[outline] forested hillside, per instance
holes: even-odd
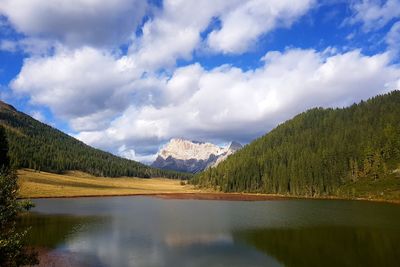
[[[78,170],[98,176],[119,177],[119,176],[151,177],[188,178],[188,174],[159,170],[131,160],[121,158],[100,150],[95,149],[56,129],[40,122],[21,112],[19,112],[13,107],[5,103],[0,101],[0,125],[5,127],[10,147],[9,154],[12,165],[21,168],[31,168],[37,170],[60,173],[70,170]]]
[[[380,190],[374,195],[399,194],[400,190],[400,91],[395,91],[385,95],[379,96],[343,109],[328,109],[316,108],[303,113],[280,125],[264,136],[249,144],[215,168],[210,169],[198,175],[193,179],[193,183],[208,187],[215,187],[227,192],[234,192],[238,191],[272,193],[306,196],[331,195],[343,195],[368,196],[369,191]]]

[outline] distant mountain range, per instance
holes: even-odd
[[[230,155],[242,148],[241,144],[237,142],[232,142],[226,147],[220,147],[211,143],[194,141],[176,138],[170,140],[170,142],[161,149],[156,159],[151,166],[154,167],[167,170],[171,170],[183,172],[196,173],[200,172],[207,168],[216,166]]]
[[[153,177],[188,178],[190,175],[181,173],[156,169],[132,160],[125,159],[89,146],[78,140],[50,126],[38,121],[26,114],[18,111],[12,106],[4,102],[0,101],[0,125],[5,128],[9,144],[9,154],[12,164],[18,168],[28,168],[45,171],[58,173],[62,173],[69,170],[78,170],[98,176],[118,177],[119,176],[140,177],[144,178]]]
[[[98,176],[116,177],[121,176],[187,178],[192,177],[191,173],[196,173],[190,182],[203,187],[218,188],[226,192],[243,192],[266,193],[302,196],[329,196],[373,198],[396,200],[400,200],[400,91],[395,91],[340,109],[332,109],[314,108],[298,115],[242,148],[239,143],[233,142],[225,148],[209,143],[181,139],[173,139],[161,149],[152,167],[93,148],[54,128],[38,121],[0,100],[0,125],[5,128],[10,147],[9,153],[12,164],[19,168],[28,168],[59,173],[70,170],[79,170]]]

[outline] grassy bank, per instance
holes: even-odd
[[[139,194],[185,193],[195,193],[200,191],[189,185],[181,185],[180,180],[176,180],[160,178],[145,179],[141,178],[112,178],[96,177],[80,172],[70,172],[62,175],[44,172],[37,172],[28,169],[18,170],[20,189],[19,196],[22,198],[58,197],[94,196],[132,195]]]
[[[337,191],[337,195],[340,197],[369,199],[387,201],[400,203],[400,173],[397,169],[396,171],[380,179],[376,179],[368,178],[356,181],[357,182],[350,182],[340,187]]]
[[[198,189],[191,185],[186,184],[182,185],[180,180],[175,180],[160,178],[145,179],[139,178],[113,178],[95,177],[85,173],[79,172],[71,172],[62,175],[44,172],[37,172],[27,169],[18,171],[21,198],[75,197],[86,196],[113,196],[136,195],[151,195],[168,199],[190,199],[213,200],[233,200],[248,201],[267,200],[290,199],[347,199],[377,201],[396,203],[400,203],[400,180],[399,173],[393,174],[382,180],[361,181],[345,185],[338,190],[338,196],[316,196],[312,197],[287,195],[246,193],[225,193],[207,189]]]

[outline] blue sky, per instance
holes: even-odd
[[[180,137],[223,144],[235,140],[246,143],[270,130],[278,124],[305,110],[316,106],[341,107],[375,95],[400,88],[399,44],[400,38],[400,0],[374,1],[358,0],[350,1],[284,0],[278,1],[262,0],[164,1],[112,0],[106,2],[99,0],[39,0],[27,2],[23,0],[1,0],[0,5],[0,98],[40,120],[64,131],[89,144],[122,156],[145,162],[153,159],[159,148],[171,138]]]

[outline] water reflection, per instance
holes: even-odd
[[[33,227],[29,242],[35,246],[54,248],[79,257],[88,266],[251,266],[396,266],[400,240],[400,206],[371,203],[335,201],[302,201],[238,202],[182,200],[164,200],[145,197],[124,197],[126,198],[50,199],[36,201],[35,213],[22,219],[22,223]],[[63,211],[65,215],[56,215],[59,210]]]
[[[274,257],[286,266],[302,266],[306,267],[319,266],[347,266],[351,267],[358,266],[398,266],[400,253],[400,230],[357,227],[318,226],[296,229],[285,228],[279,229],[258,229],[234,232],[233,234],[235,241],[247,244]]]
[[[57,215],[47,215],[36,213],[27,213],[19,218],[19,226],[23,229],[30,227],[31,229],[26,237],[27,242],[32,246],[41,247],[52,249],[56,248],[67,240],[71,238],[76,234],[90,228],[95,227],[96,223],[104,221],[105,217],[85,216]]]

